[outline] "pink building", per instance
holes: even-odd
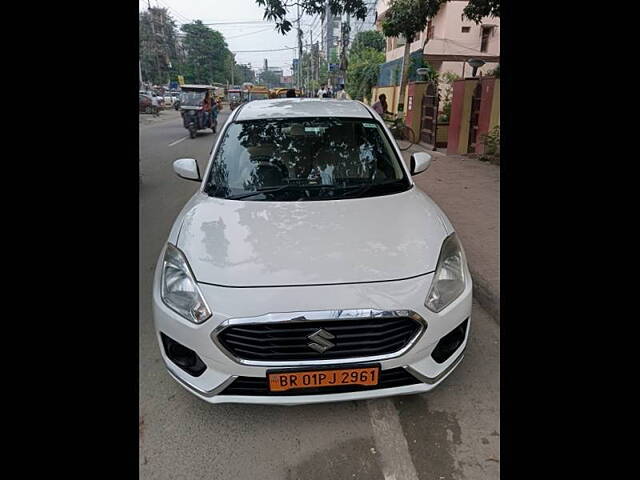
[[[432,67],[439,73],[452,72],[464,77],[471,77],[472,69],[466,62],[471,58],[477,58],[486,61],[485,65],[477,70],[485,74],[492,70],[498,65],[500,52],[500,18],[485,17],[480,24],[462,17],[462,13],[469,1],[463,0],[451,0],[441,6],[437,15],[429,23],[427,27],[411,45],[410,52],[414,52],[422,49],[425,58]],[[403,38],[387,38],[386,57],[387,62],[403,58],[405,42]],[[376,25],[378,30],[382,32],[381,23],[389,5],[389,0],[379,0],[376,7],[378,15]]]

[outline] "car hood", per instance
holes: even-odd
[[[216,285],[242,287],[358,283],[403,279],[434,271],[442,243],[447,234],[448,221],[440,209],[421,191],[414,187],[406,192],[376,197],[327,201],[285,202],[246,201],[223,200],[199,193],[183,212],[177,245],[185,254],[197,281]]]

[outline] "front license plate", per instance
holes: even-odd
[[[289,371],[285,371],[273,373],[268,373],[269,389],[273,392],[279,392],[292,389],[307,388],[329,387],[349,385],[353,385],[374,386],[378,384],[380,367],[378,366],[346,369],[322,370],[298,371],[293,372]]]

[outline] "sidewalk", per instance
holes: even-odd
[[[411,153],[417,151],[425,151],[432,155],[432,163],[427,171],[414,177],[414,182],[441,207],[452,223],[461,240],[465,250],[474,284],[474,296],[483,307],[500,323],[500,286],[499,263],[500,256],[499,235],[500,230],[499,219],[500,172],[499,166],[461,156],[435,152],[427,145],[419,144],[402,153],[408,166]]]

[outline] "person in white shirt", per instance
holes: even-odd
[[[159,115],[160,104],[159,99],[154,92],[149,95],[151,96],[152,108],[154,115]]]
[[[323,84],[319,90],[318,89],[317,96],[319,98],[323,98],[327,91],[324,84]]]
[[[352,99],[350,97],[344,88],[344,84],[339,87],[338,93],[336,94],[336,98],[342,100],[348,99],[348,100]]]

